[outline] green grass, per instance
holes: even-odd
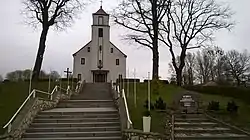
[[[129,96],[128,93],[127,87],[125,87],[125,91],[127,95],[128,100],[128,104],[131,117],[132,118],[133,126],[136,129],[141,129],[142,131],[142,119],[143,113],[146,109],[144,106],[144,104],[147,99],[147,84],[145,83],[138,83],[137,86],[137,107],[135,107],[134,100],[134,89],[133,84],[130,84],[129,89]],[[151,94],[151,101],[154,103],[156,99],[160,96],[166,101],[167,105],[172,103],[173,95],[178,92],[182,91],[183,89],[177,87],[172,85],[164,85],[166,86],[161,86],[159,89],[159,95]],[[166,115],[163,113],[158,112],[154,110],[152,110],[151,113],[151,117],[152,121],[151,126],[151,130],[152,132],[156,132],[164,134],[165,132],[164,127],[165,125]]]
[[[5,130],[2,128],[8,121],[27,97],[28,95],[29,86],[29,82],[8,82],[4,83],[0,83],[0,115],[0,135],[4,133]],[[49,82],[43,81],[44,82],[40,82],[32,83],[32,89],[38,89],[47,92],[48,90],[48,88]],[[59,82],[51,82],[50,91],[52,91],[56,84],[59,85]],[[67,82],[62,82],[62,86],[63,88],[67,88]],[[39,93],[38,96],[40,96]]]
[[[237,99],[233,99],[233,98],[216,95],[202,94],[203,105],[207,106],[209,102],[213,100],[215,101],[219,101],[220,103],[220,111],[216,112],[211,115],[213,115],[218,118],[219,118],[224,121],[227,122],[231,123],[237,126],[246,130],[250,131],[250,103],[248,104],[241,100]],[[228,102],[234,100],[239,107],[238,112],[237,114],[230,114],[230,113],[226,111],[227,105]]]
[[[227,112],[226,109],[227,103],[232,100],[233,100],[233,98],[216,95],[202,94],[201,93],[201,98],[203,106],[207,106],[209,102],[213,100],[215,101],[219,101],[220,105],[221,111],[215,114],[216,116],[224,121],[230,122],[242,128],[245,128],[246,130],[250,130],[250,103],[248,104],[238,99],[234,99],[234,100],[239,106],[238,115],[233,115]],[[125,87],[125,91],[127,95],[129,109],[133,124],[134,129],[141,129],[142,131],[142,119],[143,113],[146,109],[143,107],[144,103],[147,98],[147,84],[145,83],[138,83],[137,86],[137,106],[136,108],[134,104],[133,83],[129,84],[129,96],[127,87]],[[173,85],[164,85],[159,88],[159,95],[157,95],[151,94],[151,101],[154,102],[160,96],[161,96],[168,106],[173,102],[174,95],[178,93],[179,92],[184,91],[184,89],[177,87]],[[152,132],[156,132],[164,134],[165,132],[164,128],[166,116],[164,113],[156,112],[158,111],[152,110],[151,113],[152,120],[151,125],[151,130]]]

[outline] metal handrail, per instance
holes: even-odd
[[[122,89],[122,97],[124,101],[127,118],[128,124],[128,128],[129,130],[130,126],[132,126],[133,123],[132,122],[130,118],[130,116],[129,112],[126,98],[125,91],[126,90]],[[119,90],[119,85],[118,88]],[[119,91],[118,90],[118,92],[119,92]]]
[[[9,133],[11,130],[12,124],[11,124],[18,114],[28,101],[31,97],[33,94],[33,98],[35,98],[36,94],[36,92],[39,93],[50,95],[51,97],[50,99],[52,100],[52,96],[57,89],[58,86],[55,86],[55,87],[51,93],[45,92],[40,90],[34,89],[32,91],[29,95],[21,105],[15,113],[11,118],[3,127],[5,129],[7,126],[8,128],[7,132]]]

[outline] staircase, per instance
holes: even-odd
[[[70,100],[64,100],[60,102],[57,107],[53,109],[40,112],[35,118],[30,126],[22,137],[22,139],[27,140],[91,140],[121,140],[122,136],[118,111],[115,107],[110,91],[110,86],[106,83],[90,83],[85,85],[84,89],[81,93],[77,95],[73,95]]]
[[[250,138],[245,134],[239,131],[235,130],[232,129],[227,126],[223,125],[208,118],[205,115],[201,114],[188,114],[184,115],[180,114],[176,114],[175,116],[174,131],[175,136],[175,140],[249,140]]]

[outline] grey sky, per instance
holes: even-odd
[[[0,0],[0,18],[2,19],[0,23],[0,74],[4,76],[7,72],[19,69],[24,69],[33,67],[37,50],[40,33],[40,29],[36,30],[23,24],[23,17],[20,13],[22,6],[21,2],[16,0]],[[47,71],[54,70],[61,72],[66,69],[66,67],[72,68],[72,63],[73,59],[72,54],[78,50],[90,40],[91,36],[92,13],[98,11],[100,4],[99,2],[95,2],[87,7],[80,16],[81,18],[75,21],[72,27],[62,32],[55,32],[50,29],[47,41],[47,48],[45,52],[42,69]],[[237,23],[236,27],[234,28],[232,32],[222,31],[216,33],[216,44],[225,49],[225,50],[234,49],[242,50],[246,49],[250,50],[248,43],[250,28],[250,19],[249,15],[250,11],[250,0],[223,0],[230,3],[232,8],[236,13],[233,18]],[[152,70],[152,59],[150,50],[136,46],[128,44],[122,40],[120,36],[125,33],[124,32],[121,27],[111,25],[111,41],[123,51],[128,56],[127,61],[127,68],[129,68],[131,78],[133,69],[136,68],[137,73],[136,76],[142,78],[147,76],[147,72]],[[160,76],[165,79],[168,77],[168,64],[170,61],[170,57],[167,48],[160,48]],[[117,5],[117,0],[104,0],[103,5],[104,10],[108,12]]]

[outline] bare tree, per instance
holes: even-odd
[[[60,74],[56,71],[51,71],[49,75],[51,76],[51,79],[59,79],[60,78]]]
[[[201,82],[200,81],[201,85],[203,83],[205,83],[209,81],[209,77],[211,73],[210,68],[211,62],[209,58],[209,56],[206,50],[204,49],[200,52],[201,51],[197,51],[196,60],[196,72]]]
[[[61,30],[71,25],[75,16],[80,12],[85,4],[83,1],[79,0],[24,0],[23,3],[25,7],[24,12],[23,12],[28,19],[28,23],[33,26],[41,25],[42,29],[41,36],[40,34],[39,46],[33,71],[33,76],[32,76],[34,80],[38,79],[42,64],[44,52],[45,52],[46,45],[45,45],[48,32],[50,27],[53,26],[57,29]]]
[[[232,51],[228,51],[226,55],[226,60],[228,65],[227,69],[228,71],[237,81],[238,87],[241,83],[241,77],[245,74],[250,71],[250,56],[246,50],[242,53],[239,53],[239,52],[235,50],[230,50]]]
[[[193,85],[194,79],[194,73],[195,59],[195,54],[193,53],[189,53],[191,52],[187,53],[187,58],[186,56],[185,62],[186,66],[185,64],[186,71],[188,78],[187,77],[188,83],[189,85]]]
[[[131,32],[126,35],[126,39],[129,39],[134,41],[139,44],[148,48],[152,51],[153,57],[153,70],[152,75],[153,79],[158,79],[159,77],[159,73],[158,75],[159,69],[159,53],[158,49],[159,41],[158,39],[159,35],[159,25],[162,21],[163,18],[168,10],[168,7],[170,0],[124,0],[114,11],[113,17],[115,22],[116,23],[130,30]]]
[[[185,65],[185,59],[187,50],[197,48],[204,46],[204,43],[208,41],[213,39],[214,32],[220,29],[230,29],[234,25],[232,21],[230,21],[232,13],[229,7],[225,3],[224,5],[216,3],[215,0],[172,0],[169,10],[166,15],[167,15],[161,23],[160,32],[161,30],[160,39],[165,45],[169,47],[170,54],[172,55],[172,61],[174,68],[176,72],[177,80],[177,84],[181,87],[182,76],[182,72]],[[180,62],[178,65],[176,62],[176,55],[180,56]],[[175,47],[179,48],[180,51],[177,55]]]

